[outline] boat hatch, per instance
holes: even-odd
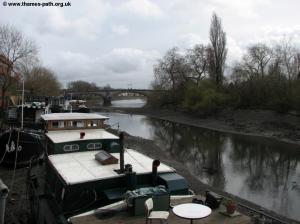
[[[171,194],[183,195],[188,194],[188,184],[184,177],[176,173],[163,173],[158,175],[158,183],[166,186]]]

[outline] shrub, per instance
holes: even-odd
[[[185,98],[184,96],[183,106],[191,111],[195,112],[201,115],[206,115],[217,112],[218,110],[224,106],[228,98],[228,96],[212,82],[211,81],[206,79],[207,80],[202,80],[199,86],[193,85],[195,84],[190,84],[185,92]]]

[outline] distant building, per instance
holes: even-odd
[[[10,75],[11,75],[15,82],[16,82],[20,79],[20,75],[14,71],[10,72],[9,70],[13,63],[6,57],[5,56],[0,54],[0,108],[3,104],[4,105],[2,101],[4,99],[2,90],[2,86],[3,86],[5,81],[7,80],[7,76]],[[8,95],[7,91],[5,94],[6,95]]]

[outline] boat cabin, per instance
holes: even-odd
[[[49,114],[45,114],[41,116],[42,118],[45,122],[45,128],[47,131],[60,130],[81,129],[93,129],[98,128],[96,129],[102,128],[102,129],[106,128],[106,121],[109,119],[106,117],[98,114],[80,113],[53,113]]]
[[[119,152],[120,146],[118,137],[108,132],[104,129],[106,126],[106,121],[108,118],[98,114],[80,113],[55,113],[49,114],[42,115],[42,119],[45,121],[46,131],[46,151],[48,155],[53,154],[67,153],[78,152],[83,152],[97,150],[104,150],[110,153],[114,153]]]

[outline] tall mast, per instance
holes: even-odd
[[[24,78],[23,76],[22,83],[22,100],[21,115],[21,129],[23,129],[23,125],[24,113]]]

